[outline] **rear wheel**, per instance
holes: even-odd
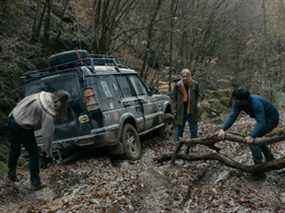
[[[139,136],[136,129],[130,124],[125,124],[122,134],[121,139],[122,144],[123,144],[126,157],[130,160],[136,160],[140,159],[142,152],[142,147]]]

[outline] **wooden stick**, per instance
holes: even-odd
[[[188,139],[182,138],[176,146],[176,148],[173,154],[166,154],[162,155],[160,159],[157,160],[160,162],[168,160],[171,160],[171,164],[174,165],[177,158],[189,161],[210,160],[216,160],[230,167],[238,169],[243,171],[252,173],[259,172],[264,172],[272,170],[280,169],[285,167],[285,157],[280,159],[268,162],[262,164],[254,165],[250,166],[241,164],[224,155],[217,153],[213,153],[202,155],[196,155],[190,154],[192,155],[179,154],[180,149],[184,145],[188,146],[201,145],[206,146],[214,151],[219,152],[220,148],[215,146],[215,144],[224,141],[229,142],[233,142],[243,144],[247,144],[244,142],[244,138],[235,134],[231,134],[227,133],[223,139],[219,137],[215,134],[209,136],[197,138]],[[262,144],[267,145],[276,143],[285,140],[285,134],[281,135],[270,137],[265,137],[256,139],[253,144],[260,145]]]
[[[281,169],[285,167],[285,157],[271,161],[263,163],[256,165],[244,165],[236,161],[235,161],[228,157],[224,155],[217,153],[211,153],[207,154],[201,155],[192,154],[188,155],[184,154],[178,154],[176,155],[176,159],[181,159],[187,161],[202,161],[215,160],[220,162],[229,167],[233,168],[238,169],[245,172],[252,173],[261,172],[265,172],[273,170],[277,170]],[[160,158],[156,159],[156,161],[161,163],[162,162],[171,160],[173,156],[173,154],[163,154]]]

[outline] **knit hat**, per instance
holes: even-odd
[[[233,91],[232,96],[234,98],[238,100],[248,100],[250,96],[250,92],[249,91],[246,87],[241,86],[239,87]]]

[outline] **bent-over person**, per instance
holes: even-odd
[[[68,92],[62,90],[52,93],[43,91],[26,97],[19,102],[9,115],[8,120],[9,139],[10,147],[8,161],[8,180],[13,182],[17,181],[16,169],[22,146],[25,148],[29,155],[29,167],[31,187],[35,190],[40,189],[42,185],[40,177],[39,158],[39,151],[35,137],[34,132],[41,129],[44,143],[44,149],[43,151],[48,158],[52,158],[52,152],[51,145],[53,138],[55,126],[54,125],[54,120],[56,116],[66,108],[70,96]]]
[[[243,111],[251,117],[255,119],[256,123],[255,127],[251,132],[245,139],[245,143],[249,144],[250,149],[252,153],[253,160],[255,164],[260,164],[263,160],[270,161],[274,159],[274,157],[270,149],[266,145],[260,144],[261,145],[254,144],[254,140],[258,137],[261,137],[270,132],[278,125],[279,121],[279,112],[270,101],[261,96],[255,95],[251,95],[249,91],[244,87],[239,87],[234,90],[232,94],[232,104],[231,111],[224,123],[222,129],[217,133],[222,139],[225,135],[225,131],[231,127],[236,120],[241,111]],[[264,177],[263,173],[256,174],[256,176]]]

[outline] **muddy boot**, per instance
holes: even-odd
[[[269,162],[275,160],[275,159],[272,153],[270,152],[265,154],[264,152],[264,155],[267,162]]]
[[[190,146],[187,146],[185,153],[187,155],[189,155],[190,151]]]
[[[255,172],[257,173],[253,173],[251,177],[252,177],[253,180],[258,181],[262,181],[266,180],[266,174],[263,172]]]
[[[40,190],[45,187],[47,187],[43,184],[42,184],[40,180],[39,181],[35,181],[31,182],[31,190],[34,191]]]
[[[16,171],[15,170],[11,170],[8,172],[7,179],[12,182],[17,182],[18,180],[16,175]]]
[[[263,172],[256,172],[252,173],[252,179],[258,181],[262,181],[266,179],[266,174]],[[261,164],[263,162],[259,160],[254,160],[255,165]]]
[[[275,159],[273,155],[269,156],[266,156],[266,161],[268,162],[276,160]]]
[[[43,186],[41,182],[41,180],[39,174],[31,173],[30,182],[31,180],[31,188],[33,191],[40,190],[42,187],[43,189]]]
[[[265,146],[261,146],[261,147],[263,154],[264,155],[267,162],[275,160],[274,156],[271,151],[269,147],[268,149],[268,147],[264,145]]]
[[[31,184],[31,190],[33,191],[37,191],[42,189],[46,187],[44,184],[36,184],[38,185]]]

